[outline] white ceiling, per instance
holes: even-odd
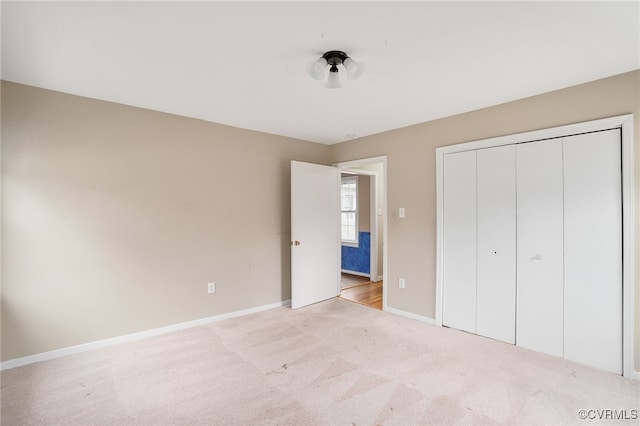
[[[640,68],[640,2],[266,2],[2,2],[2,78],[14,82],[316,142],[330,144],[452,115],[578,84]],[[343,80],[345,88],[332,91],[308,76],[306,66],[328,50],[344,50],[356,60],[366,63],[365,73],[356,81]]]

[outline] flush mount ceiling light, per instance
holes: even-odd
[[[339,70],[338,66],[341,65],[348,71],[348,80],[353,80],[359,77],[364,70],[364,64],[353,60],[345,52],[335,50],[326,52],[318,60],[308,65],[308,72],[311,77],[317,80],[322,80],[325,75],[325,69],[329,65],[329,75],[324,87],[329,88],[338,88],[342,87],[339,76]]]

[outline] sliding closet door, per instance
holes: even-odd
[[[443,325],[475,333],[476,311],[476,151],[471,151],[444,155],[444,164],[443,225],[444,253],[443,278]]]
[[[517,194],[517,288],[516,345],[562,357],[563,355],[563,184],[562,139],[542,141],[516,145]]]
[[[516,190],[515,145],[479,150],[477,154],[477,323],[477,334],[515,344],[516,253]]]
[[[564,247],[565,255],[564,320],[564,354],[565,358],[617,373],[622,374],[622,223],[621,174],[621,137],[619,129],[593,133],[564,138]]]

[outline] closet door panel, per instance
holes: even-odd
[[[563,352],[563,200],[562,139],[550,140],[516,145],[517,205],[517,290],[516,313],[516,344],[526,348],[562,357]]]
[[[443,235],[444,243],[443,288],[443,325],[475,333],[476,309],[476,151],[466,152],[444,155]]]
[[[479,150],[477,154],[477,311],[477,334],[514,344],[515,340],[516,257],[516,192],[515,145]]]
[[[622,374],[622,217],[621,174],[621,141],[620,130],[584,134],[564,138],[564,249],[565,253],[564,300],[564,354],[565,358],[617,373]]]

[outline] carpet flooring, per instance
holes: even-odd
[[[281,308],[128,343],[7,370],[1,373],[1,425],[321,425],[574,424],[640,424],[640,420],[631,418],[640,407],[640,383],[578,364],[451,329],[436,327],[338,299],[334,299],[297,310]],[[608,420],[605,410],[619,410],[628,419]],[[579,418],[579,410],[589,410],[587,420]]]

